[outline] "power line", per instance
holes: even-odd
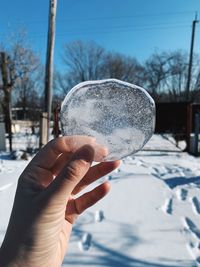
[[[167,12],[150,14],[146,13],[147,14],[130,15],[122,16],[106,16],[98,17],[82,18],[78,17],[68,18],[57,19],[57,21],[56,23],[58,24],[65,21],[67,22],[72,21],[89,21],[106,20],[125,19],[141,18],[158,17],[169,16],[173,16],[190,14],[194,14],[195,11],[184,11],[182,12]],[[24,22],[24,23],[28,24],[46,23],[49,21],[46,19],[40,19],[39,20],[35,20],[25,21]],[[14,19],[11,21],[15,22],[19,22],[19,20],[18,19]],[[21,21],[22,23],[23,23],[23,21]]]
[[[126,27],[115,27],[107,28],[89,29],[78,31],[70,30],[68,31],[58,32],[57,36],[60,36],[66,34],[74,34],[91,33],[98,33],[113,32],[111,33],[119,32],[136,31],[140,31],[157,30],[169,29],[180,28],[185,28],[190,26],[188,24],[184,24],[185,25],[162,26],[160,26],[158,25],[154,27],[148,27],[150,26],[142,27],[136,27],[132,26]],[[112,31],[115,30],[114,32]]]
[[[111,33],[113,34],[118,33],[138,31],[145,32],[145,31],[158,30],[164,30],[180,28],[187,28],[191,27],[187,24],[182,25],[164,26],[148,27],[149,26],[142,28],[138,27],[136,28],[132,26],[124,28],[120,27],[107,28],[90,29],[82,30],[74,31],[76,30],[68,31],[63,31],[61,32],[57,31],[56,37],[60,37],[65,36],[68,34],[74,35],[93,34],[98,34]],[[41,33],[35,33],[29,34],[29,37],[36,38],[41,38],[45,37],[45,31],[44,33],[40,32]],[[4,36],[2,35],[0,35],[0,36]]]
[[[185,22],[183,25],[183,21],[174,24],[172,23],[149,24],[133,25],[124,25],[107,27],[87,28],[82,28],[71,29],[63,31],[57,31],[56,37],[68,34],[77,34],[100,33],[111,32],[113,33],[118,32],[137,31],[160,30],[178,28],[189,27],[189,23]],[[46,33],[46,32],[38,32],[29,34],[29,36],[31,36],[37,38],[43,37]],[[2,34],[0,34],[1,37],[5,36]]]
[[[70,18],[62,19],[58,20],[58,22],[67,21],[83,21],[98,20],[102,20],[119,19],[129,19],[138,18],[161,17],[163,18],[163,16],[175,16],[179,15],[194,14],[194,11],[190,11],[192,12],[170,12],[162,13],[148,14],[143,14],[127,16],[112,16],[102,17],[84,18],[78,18],[80,17]]]
[[[180,24],[181,24],[185,23],[184,24],[188,23],[189,25],[190,21],[177,21],[173,22],[165,22],[153,23],[143,24],[125,25],[121,25],[111,26],[107,25],[106,28],[107,30],[108,26],[110,28],[127,27],[135,28],[135,27],[139,28],[137,27],[145,27],[149,26],[148,27],[164,25],[169,26],[167,25],[172,26],[176,26]],[[88,28],[86,25],[84,28],[71,28],[70,26],[70,30],[73,31],[80,30],[84,30],[86,26],[87,28],[88,30]],[[102,27],[98,27],[95,29],[95,27],[90,28],[93,30],[99,29],[102,29]],[[104,29],[105,27],[105,26],[103,27]],[[3,31],[3,29],[0,30]]]

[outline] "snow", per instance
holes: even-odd
[[[111,183],[111,191],[107,197],[81,215],[74,226],[68,252],[63,263],[63,267],[72,266],[93,266],[126,267],[130,266],[143,267],[187,267],[200,266],[200,196],[199,192],[200,184],[200,159],[189,155],[176,147],[172,138],[167,138],[160,135],[154,135],[143,150],[132,156],[123,159],[120,168],[102,179],[98,183],[108,179]],[[13,161],[2,159],[0,166],[0,241],[2,241],[12,206],[18,176],[26,165],[27,161]]]

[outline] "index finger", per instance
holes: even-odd
[[[53,166],[55,162],[62,153],[72,153],[76,151],[77,149],[86,144],[92,145],[95,144],[95,139],[94,137],[86,136],[66,136],[62,137],[59,137],[51,141],[40,150],[33,159],[31,163],[35,164],[41,168],[47,169],[51,169]]]

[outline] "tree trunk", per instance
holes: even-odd
[[[2,89],[4,93],[3,105],[4,115],[6,117],[4,117],[6,132],[8,133],[9,137],[9,148],[11,152],[12,150],[12,123],[11,104],[11,84],[9,84],[8,75],[8,68],[7,66],[8,62],[6,54],[3,52],[1,52],[0,55],[1,56],[0,61],[0,67],[2,76],[2,80],[3,84]]]

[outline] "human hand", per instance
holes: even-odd
[[[93,147],[95,140],[89,137],[76,137],[76,143],[74,137],[62,137],[49,142],[32,160],[21,175],[19,179],[12,212],[5,238],[0,251],[0,267],[46,267],[56,267],[61,266],[67,247],[73,224],[78,216],[86,209],[94,204],[107,194],[110,187],[108,182],[103,183],[91,191],[84,194],[76,198],[77,194],[94,181],[110,172],[119,166],[119,161],[109,162],[103,162],[91,167],[91,164],[94,159],[94,151]],[[106,152],[104,148],[99,147],[95,157],[102,157],[106,156]],[[76,151],[75,143],[82,147]],[[88,145],[81,146],[83,143]]]

